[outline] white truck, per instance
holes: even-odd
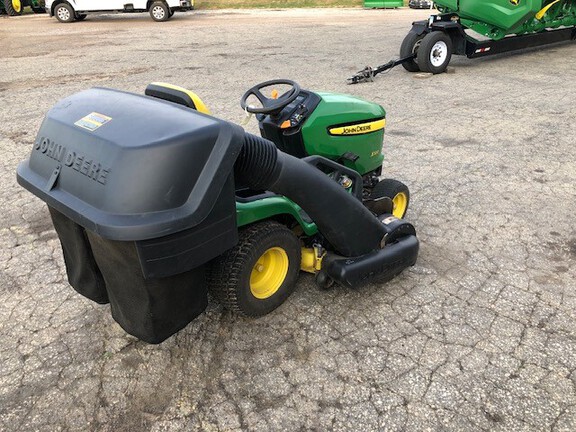
[[[149,12],[154,21],[165,21],[171,18],[175,11],[188,11],[193,9],[194,5],[194,0],[46,0],[45,3],[46,12],[55,17],[61,22],[66,23],[85,19],[88,14],[97,13],[126,12],[126,13],[137,12]]]

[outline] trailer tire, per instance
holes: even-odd
[[[154,21],[159,22],[167,21],[171,16],[170,10],[168,6],[162,1],[157,1],[152,3],[150,7],[149,12],[151,17]]]
[[[421,42],[424,37],[424,34],[419,34],[414,31],[410,31],[406,36],[402,42],[400,49],[400,58],[404,58],[417,53]],[[409,72],[417,72],[421,71],[415,58],[402,63],[402,67]]]
[[[452,53],[452,41],[449,35],[448,35],[442,31],[434,31],[427,34],[421,42],[418,52],[419,54],[417,58],[418,66],[422,72],[429,72],[434,74],[438,74],[445,71],[450,61]]]
[[[301,250],[300,241],[292,231],[285,226],[275,221],[264,221],[240,230],[238,244],[234,247],[212,261],[207,265],[206,276],[209,291],[214,298],[226,308],[247,317],[259,317],[269,313],[281,305],[294,291],[301,265]]]
[[[6,10],[7,15],[12,16],[17,16],[22,15],[23,11],[23,5],[21,0],[5,0],[3,1],[5,12]]]
[[[75,21],[76,17],[75,11],[73,9],[69,4],[65,3],[60,3],[55,6],[54,11],[54,15],[57,19],[59,21],[63,23],[69,23]]]
[[[403,219],[408,209],[410,199],[410,195],[408,187],[400,181],[393,179],[384,179],[377,183],[370,194],[370,198],[375,199],[386,197],[390,198],[393,203],[393,209],[392,214],[399,219]]]

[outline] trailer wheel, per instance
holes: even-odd
[[[408,209],[410,198],[409,188],[403,183],[394,179],[383,179],[374,187],[370,195],[372,199],[387,197],[391,199],[393,203],[393,209],[392,214],[401,220],[405,215]]]
[[[266,221],[249,226],[239,232],[240,238],[238,244],[207,265],[207,276],[208,288],[213,297],[226,308],[248,317],[258,317],[269,313],[282,304],[293,293],[300,268],[301,249],[299,240],[294,233],[282,224],[272,221]]]
[[[424,34],[420,34],[420,35],[413,31],[410,31],[406,36],[402,42],[400,49],[400,58],[404,58],[409,56],[413,54],[417,54],[421,42],[424,37]],[[416,59],[412,59],[401,64],[407,71],[412,72],[419,72],[420,70]]]
[[[450,37],[445,33],[441,31],[434,31],[427,34],[422,41],[419,48],[419,54],[417,58],[418,65],[421,71],[426,72],[430,72],[434,74],[438,74],[445,71],[450,61],[452,53],[452,42]]]
[[[64,23],[68,23],[72,22],[76,19],[74,10],[71,6],[65,3],[60,3],[55,7],[54,11],[54,15],[60,22]]]
[[[155,21],[160,22],[167,21],[171,17],[170,10],[164,2],[160,1],[155,1],[150,7],[149,11],[151,18]]]
[[[4,6],[6,13],[10,16],[15,16],[22,15],[23,11],[23,6],[21,0],[4,0]]]

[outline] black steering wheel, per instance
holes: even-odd
[[[278,112],[283,108],[296,99],[301,90],[300,85],[291,80],[285,79],[275,79],[258,84],[246,91],[242,97],[240,103],[242,109],[250,113],[257,114],[274,114]],[[291,87],[289,90],[277,98],[269,98],[263,95],[261,90],[272,85],[287,85]],[[247,105],[247,99],[253,95],[258,99],[263,106],[260,108]]]

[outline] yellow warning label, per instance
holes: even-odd
[[[330,135],[357,135],[371,133],[379,130],[384,129],[386,123],[386,119],[382,119],[373,121],[359,124],[347,125],[331,128],[329,130]]]
[[[97,129],[112,120],[112,118],[108,116],[95,112],[93,112],[75,122],[75,125],[81,127],[90,131],[93,131]]]

